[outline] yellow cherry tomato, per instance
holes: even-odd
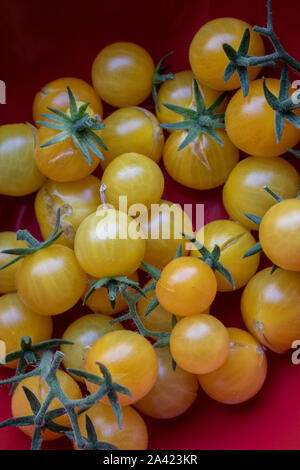
[[[154,161],[144,155],[132,152],[123,154],[114,159],[106,168],[103,174],[102,183],[106,185],[106,199],[108,203],[113,205],[117,209],[122,210],[119,199],[122,195],[127,197],[127,211],[134,204],[143,204],[148,208],[153,204],[158,203],[164,190],[164,179],[162,171]]]
[[[217,130],[218,133],[225,146],[222,146],[211,138],[203,134],[198,137],[182,150],[178,151],[178,148],[186,137],[188,133],[185,131],[173,131],[166,141],[163,152],[163,160],[167,171],[172,178],[179,183],[190,188],[203,190],[217,187],[223,184],[238,161],[239,157],[238,149],[232,144],[224,130]]]
[[[53,324],[51,317],[44,317],[36,314],[24,305],[16,293],[10,293],[0,297],[0,340],[4,342],[6,351],[7,354],[20,349],[21,340],[23,336],[30,336],[33,344],[50,339],[52,334]],[[18,362],[16,361],[5,364],[8,368],[16,368]]]
[[[278,144],[275,131],[275,111],[271,108],[266,99],[263,88],[263,79],[258,79],[250,83],[248,96],[244,98],[243,93],[241,89],[232,97],[227,107],[225,115],[225,120],[226,130],[230,139],[235,146],[244,152],[251,155],[261,157],[270,157],[279,156],[295,146],[300,141],[300,130],[285,120],[283,134]],[[270,78],[266,80],[266,85],[274,95],[279,96],[280,80]],[[294,89],[291,88],[290,95]]]
[[[12,196],[23,196],[32,193],[41,187],[45,180],[45,176],[40,172],[36,165],[35,158],[37,131],[35,127],[29,124],[10,124],[0,126],[0,194]]]
[[[247,283],[257,271],[260,261],[260,257],[259,253],[243,259],[244,254],[257,243],[255,239],[247,229],[235,222],[228,220],[216,220],[204,226],[196,235],[196,239],[203,243],[208,250],[212,251],[217,244],[221,251],[220,261],[230,272],[235,282],[236,290],[246,285]],[[217,291],[230,291],[234,290],[232,285],[225,278],[222,274],[215,272],[218,286]],[[195,257],[201,256],[197,250],[192,250],[191,255]]]
[[[197,397],[198,385],[196,376],[182,369],[178,365],[173,371],[172,362],[172,357],[168,348],[157,348],[156,352],[158,359],[159,368],[158,377],[154,386],[149,393],[134,405],[141,412],[156,419],[168,419],[173,418],[182,414],[193,404]]]
[[[227,330],[223,324],[213,316],[206,314],[198,314],[183,318],[177,323],[172,331],[170,338],[170,348],[172,356],[178,365],[183,369],[193,374],[205,374],[220,368],[227,358],[229,353],[229,335]]]
[[[137,311],[139,316],[142,321],[143,325],[149,330],[156,332],[171,332],[172,328],[172,314],[164,309],[160,304],[148,315],[144,318],[144,314],[149,304],[155,296],[155,289],[148,292],[145,297],[140,298],[137,303]],[[152,279],[145,284],[144,288],[148,287],[148,286],[154,282]]]
[[[288,162],[280,157],[273,157],[272,159],[260,157],[248,157],[238,163],[229,176],[223,188],[223,201],[226,211],[233,220],[237,221],[250,230],[258,230],[258,226],[244,215],[247,213],[263,217],[267,210],[276,203],[275,199],[263,189],[266,185],[279,196],[284,199],[292,198],[297,196],[298,188],[299,175],[296,169]]]
[[[134,106],[141,103],[150,95],[152,87],[152,80],[155,67],[152,59],[148,52],[140,46],[136,44],[128,42],[117,42],[109,45],[102,49],[95,59],[92,68],[92,79],[93,85],[96,91],[101,98],[108,103],[116,107]]]
[[[114,112],[104,120],[105,127],[100,135],[108,148],[108,150],[103,150],[104,160],[100,165],[104,168],[115,158],[120,155],[125,153],[132,152],[142,154],[150,158],[156,162],[160,160],[164,143],[164,137],[163,132],[155,116],[149,110],[139,107],[128,107],[119,109]]]
[[[17,291],[22,301],[33,311],[41,315],[56,315],[65,312],[74,306],[81,297],[86,287],[87,281],[87,276],[81,268],[75,257],[73,250],[67,247],[60,245],[52,245],[24,258],[17,272],[16,281]]]
[[[274,264],[284,269],[295,271],[300,271],[300,199],[289,199],[276,204],[267,211],[263,218],[259,228],[259,238],[263,251]]]
[[[3,250],[12,249],[23,248],[27,248],[26,242],[21,240],[16,240],[16,232],[0,232],[0,267],[1,267],[12,261],[17,256],[2,253]],[[0,294],[12,292],[16,290],[15,283],[15,279],[17,270],[20,265],[20,261],[0,271]]]
[[[94,212],[100,204],[100,181],[97,177],[90,175],[83,179],[78,181],[66,183],[57,182],[49,180],[44,184],[37,194],[35,201],[35,213],[44,239],[48,239],[53,231],[56,223],[57,212],[60,207],[61,213],[60,227],[64,232],[57,241],[57,243],[73,248],[75,235],[76,231],[83,220],[89,215]]]
[[[292,343],[300,338],[300,273],[278,269],[271,274],[271,268],[267,268],[257,273],[249,282],[243,292],[241,303],[241,308],[243,319],[249,331],[262,343],[270,349],[278,353],[285,353],[292,347]]]
[[[255,56],[263,56],[265,53],[264,43],[261,37],[258,33],[254,32],[252,27],[247,23],[237,18],[216,18],[204,24],[194,36],[189,49],[189,58],[191,67],[196,77],[199,81],[216,90],[232,90],[240,87],[240,82],[236,71],[225,84],[223,77],[224,72],[229,60],[223,49],[223,44],[227,43],[237,51],[245,31],[248,27],[250,31],[250,42],[248,54]],[[261,67],[249,67],[248,72],[251,81],[259,74]]]
[[[85,362],[85,370],[95,374],[102,375],[96,362],[103,363],[111,373],[113,381],[118,383],[128,388],[132,394],[133,399],[126,395],[118,393],[119,401],[121,406],[125,406],[133,403],[145,396],[151,389],[155,383],[158,373],[158,361],[153,347],[144,337],[137,333],[128,330],[109,332],[96,341],[88,351]],[[87,381],[88,390],[92,393],[96,391],[99,386]],[[107,397],[104,397],[102,401],[107,404],[109,403]]]
[[[11,404],[13,417],[18,417],[32,415],[32,410],[23,389],[23,386],[27,387],[37,398],[42,405],[45,400],[50,389],[44,379],[39,376],[34,376],[22,380],[18,385],[12,396],[12,402]],[[57,375],[61,388],[70,399],[76,400],[82,398],[82,393],[77,383],[65,372],[61,370],[57,370]],[[57,439],[65,435],[61,433],[56,433],[47,429],[43,432],[43,440],[48,441]],[[68,415],[66,414],[58,418],[54,419],[54,422],[63,426],[70,426],[70,421]],[[48,411],[58,409],[62,407],[61,402],[55,397],[48,408]],[[34,426],[23,426],[19,429],[31,438],[33,436]]]
[[[48,107],[58,109],[66,113],[69,108],[69,96],[67,90],[67,85],[71,89],[76,101],[80,101],[85,103],[89,102],[91,107],[94,111],[98,119],[101,119],[103,115],[103,107],[100,99],[91,85],[81,79],[69,77],[64,77],[55,80],[45,85],[35,96],[33,106],[33,117],[38,126],[37,121],[44,120],[43,113],[49,113]]]
[[[156,285],[156,295],[161,305],[169,312],[179,316],[188,316],[200,313],[210,307],[216,295],[217,283],[215,275],[211,268],[206,263],[199,259],[192,257],[180,257],[170,262],[163,270],[161,276]]]
[[[266,356],[263,349],[253,336],[247,332],[237,328],[228,328],[230,343],[230,347],[229,354],[226,360],[218,369],[206,374],[198,375],[200,385],[207,394],[216,401],[227,404],[235,404],[244,402],[250,399],[259,392],[265,381],[267,372],[267,363]]]
[[[99,441],[100,440],[115,445],[120,450],[146,450],[148,446],[148,432],[144,421],[137,411],[128,406],[122,408],[122,428],[120,429],[111,407],[100,403],[94,405],[87,411],[79,416],[78,422],[80,431],[83,436],[87,437],[86,426],[86,415],[88,415],[94,426]]]

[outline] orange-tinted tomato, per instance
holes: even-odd
[[[235,328],[229,328],[230,348],[228,357],[221,367],[216,370],[209,373],[198,376],[199,382],[204,391],[213,399],[222,403],[229,404],[235,404],[247,401],[259,392],[265,381],[267,372],[267,363],[266,356],[262,347],[248,332]]]
[[[60,227],[64,232],[57,241],[57,243],[73,248],[75,235],[76,231],[83,220],[89,215],[94,212],[100,204],[100,180],[94,176],[90,175],[83,179],[78,181],[66,183],[62,183],[49,180],[44,184],[37,194],[35,201],[35,213],[44,239],[48,239],[54,229],[56,222],[59,207],[61,211],[61,218]]]
[[[169,312],[179,316],[189,316],[195,314],[200,313],[209,308],[216,295],[217,283],[215,275],[211,268],[202,260],[191,257],[180,257],[170,262],[163,270],[161,276],[156,285],[156,295],[161,305]]]
[[[110,406],[105,405],[101,403],[97,403],[86,412],[80,415],[78,422],[80,431],[83,436],[87,437],[86,426],[86,415],[88,415],[94,426],[99,441],[100,440],[115,445],[120,450],[146,450],[148,446],[148,433],[144,421],[137,411],[135,411],[132,407],[128,406],[122,408],[123,421],[121,430],[119,427],[116,419]]]
[[[108,150],[103,150],[104,160],[100,165],[104,168],[116,157],[124,153],[133,152],[145,155],[156,162],[160,160],[164,143],[164,137],[163,132],[155,116],[149,110],[139,107],[128,107],[119,109],[114,112],[104,120],[105,127],[101,134],[103,140],[108,148]]]
[[[241,309],[243,318],[246,325],[250,332],[262,343],[270,349],[278,353],[284,353],[292,347],[292,343],[300,338],[300,273],[278,269],[272,275],[270,267],[259,272],[250,280],[243,293],[241,303]]]
[[[220,261],[229,271],[235,280],[236,289],[243,287],[250,280],[257,270],[260,262],[260,255],[258,254],[245,258],[242,257],[248,250],[256,244],[256,241],[249,231],[239,224],[229,220],[216,220],[206,225],[196,234],[196,239],[203,243],[211,252],[217,244],[221,251]],[[225,278],[221,273],[215,272],[218,286],[218,291],[230,291],[234,290],[231,284]],[[192,250],[191,255],[195,257],[200,256],[198,250]]]
[[[64,312],[73,307],[81,297],[86,287],[87,281],[87,276],[80,267],[75,257],[73,250],[61,245],[52,245],[24,258],[18,270],[16,280],[17,291],[22,301],[33,311],[41,315],[56,315]]]
[[[111,374],[114,382],[119,383],[129,389],[133,395],[133,399],[126,395],[118,393],[120,405],[123,406],[133,403],[145,396],[152,388],[157,378],[158,372],[158,361],[154,350],[152,346],[144,337],[137,333],[126,330],[107,333],[101,338],[97,340],[89,350],[85,362],[85,370],[95,374],[102,375],[96,362],[102,363],[107,367]],[[88,390],[92,393],[96,391],[99,386],[87,381]],[[104,397],[103,402],[108,404],[108,398]]]
[[[30,336],[33,344],[50,339],[52,334],[53,324],[51,317],[43,317],[34,313],[23,304],[16,293],[10,293],[0,297],[0,340],[4,342],[6,351],[7,354],[20,349],[21,340],[23,336]],[[13,368],[17,367],[17,361],[6,363],[6,367]]]
[[[69,96],[67,90],[67,86],[69,86],[74,96],[76,101],[84,102],[85,103],[89,102],[91,107],[94,111],[98,119],[101,119],[103,115],[103,107],[101,101],[94,90],[91,85],[81,79],[69,77],[64,77],[53,81],[45,85],[35,96],[33,106],[33,117],[38,126],[37,121],[46,119],[41,115],[44,113],[49,113],[48,107],[58,109],[66,113],[69,108]]]
[[[126,42],[117,42],[109,45],[102,49],[95,59],[92,68],[92,80],[94,88],[101,98],[108,103],[116,107],[134,106],[140,104],[150,95],[152,86],[152,80],[154,72],[154,63],[147,51],[137,44]]]
[[[163,152],[163,160],[167,171],[172,178],[179,183],[190,188],[203,190],[217,187],[223,184],[231,171],[237,163],[239,158],[239,153],[237,148],[232,144],[224,130],[217,131],[225,146],[222,146],[203,133],[182,150],[178,151],[179,147],[187,135],[187,131],[174,131],[167,139]]]
[[[155,289],[148,292],[145,297],[140,298],[137,304],[137,311],[140,318],[143,324],[148,330],[156,332],[160,332],[162,331],[167,332],[171,332],[172,326],[172,314],[167,311],[159,304],[150,314],[145,317],[144,316],[147,307],[154,297],[155,295]],[[144,288],[148,286],[154,282],[151,278],[146,284]]]
[[[27,248],[27,242],[20,240],[16,240],[16,232],[0,232],[0,268],[13,260],[17,256],[2,253],[2,250],[23,248]],[[15,283],[15,279],[17,270],[20,265],[20,261],[6,268],[0,272],[0,294],[12,292],[16,290]]]
[[[197,397],[198,385],[196,376],[176,366],[175,372],[172,367],[172,359],[169,348],[156,348],[156,352],[158,359],[158,377],[154,386],[149,393],[135,404],[135,407],[141,412],[154,418],[161,419],[169,419],[182,414],[193,404]]]
[[[283,199],[296,197],[298,189],[298,184],[299,176],[297,170],[288,162],[280,157],[267,158],[253,157],[248,157],[238,163],[231,173],[223,188],[223,202],[226,210],[231,218],[239,222],[248,229],[254,230],[258,230],[258,226],[248,219],[244,214],[246,213],[258,216],[263,217],[267,210],[276,203],[275,199],[263,189],[266,185]]]
[[[260,79],[250,82],[248,97],[244,98],[242,90],[237,91],[228,104],[225,115],[225,124],[228,135],[234,145],[244,152],[254,156],[263,157],[272,157],[281,155],[298,143],[300,139],[300,131],[290,123],[285,120],[283,134],[279,143],[277,141],[275,131],[275,112],[266,101],[263,88],[263,80]],[[270,78],[266,80],[267,86],[274,95],[278,96],[279,92],[280,80]]]
[[[32,392],[33,392],[41,404],[44,402],[48,394],[49,388],[44,379],[39,376],[34,376],[22,380],[18,385],[12,396],[12,402],[11,404],[13,417],[18,417],[32,415],[32,410],[22,387],[25,386]],[[74,400],[81,399],[82,395],[78,384],[65,372],[61,370],[57,370],[57,377],[63,390],[69,398]],[[56,433],[47,429],[43,434],[43,440],[53,440],[64,436],[64,434]],[[70,422],[67,414],[55,419],[54,422],[63,426],[70,426]],[[61,402],[55,397],[48,408],[48,411],[54,410],[62,407]],[[24,426],[19,428],[27,435],[31,437],[33,436],[34,426]]]
[[[225,361],[229,353],[229,335],[227,330],[223,324],[213,316],[206,314],[198,314],[183,318],[175,326],[170,337],[170,348],[172,356],[181,368],[193,374],[203,374],[211,372],[219,368]]]
[[[300,271],[300,199],[289,199],[276,204],[267,211],[263,218],[259,228],[259,239],[264,252],[273,263],[281,268],[293,271]]]
[[[216,90],[232,90],[240,87],[240,83],[237,72],[225,83],[222,76],[229,61],[223,49],[223,44],[227,43],[237,50],[241,42],[244,33],[247,28],[250,30],[250,42],[248,55],[261,56],[265,55],[265,50],[262,38],[258,33],[254,32],[251,26],[245,22],[241,20],[233,18],[216,18],[204,24],[194,36],[189,49],[189,58],[191,67],[196,77],[199,81]],[[249,78],[252,80],[259,74],[261,67],[248,67]]]

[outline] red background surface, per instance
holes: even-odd
[[[0,53],[1,77],[7,84],[7,105],[0,105],[0,124],[32,121],[31,109],[34,93],[51,80],[65,76],[75,76],[90,82],[90,70],[94,58],[101,48],[110,43],[121,40],[137,42],[149,51],[156,62],[170,50],[175,51],[171,61],[174,72],[189,68],[188,50],[191,39],[202,24],[216,17],[229,16],[240,18],[252,24],[266,25],[266,1],[254,0],[243,2],[239,0],[152,0],[148,2],[137,0],[105,0],[78,2],[66,0],[43,4],[34,0],[7,0],[1,4]],[[198,399],[191,409],[181,417],[164,422],[146,418],[150,437],[149,449],[300,449],[299,368],[291,363],[290,355],[280,356],[268,352],[269,372],[264,388],[253,400],[241,405],[225,406],[211,400],[201,392]],[[299,0],[273,0],[274,20],[277,33],[290,53],[300,61],[298,12]],[[31,228],[35,235],[39,234],[32,207],[34,196],[15,198],[0,197],[0,230],[15,230],[21,228]],[[181,203],[205,203],[206,221],[226,217],[221,201],[221,190],[209,191],[193,191],[176,184],[166,175],[166,187],[164,198]],[[212,311],[228,326],[243,326],[239,309],[240,293],[218,295]],[[17,429],[0,430],[0,449],[29,449],[30,441]],[[83,308],[79,306],[71,312],[55,318],[57,335],[77,316],[83,313]],[[6,387],[0,389],[0,421],[10,417],[10,399]],[[70,449],[71,445],[66,439],[62,439],[43,446],[48,449]],[[0,378],[8,377],[9,373],[3,367],[0,372]],[[295,165],[296,158],[288,157]]]

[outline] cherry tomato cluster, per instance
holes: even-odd
[[[81,434],[87,447],[98,440],[123,449],[147,449],[148,433],[142,414],[158,419],[169,419],[184,413],[197,399],[199,385],[212,399],[225,404],[241,403],[253,397],[263,386],[267,372],[266,348],[284,354],[300,336],[300,205],[298,171],[282,156],[300,142],[299,108],[291,101],[292,90],[285,65],[280,80],[257,78],[264,64],[269,65],[261,35],[245,22],[231,18],[217,18],[201,27],[189,45],[190,70],[165,75],[164,57],[156,68],[149,53],[136,44],[125,42],[111,43],[97,54],[92,67],[92,86],[76,78],[61,78],[46,85],[36,94],[33,105],[34,126],[28,123],[0,126],[0,195],[23,196],[36,191],[35,212],[44,241],[39,241],[26,230],[0,233],[0,332],[0,339],[6,344],[7,366],[17,371],[12,398],[12,416],[17,419],[36,414],[32,403],[43,405],[52,419],[39,424],[43,440],[56,439],[66,434],[73,439],[75,448],[81,448],[76,437]],[[64,369],[57,369],[56,379],[60,392],[79,405],[75,430],[71,410],[64,414],[59,411],[62,405],[55,394],[48,400],[50,386],[43,376],[26,373],[27,365],[35,362],[29,354],[38,343],[37,365],[45,345],[52,345],[53,317],[69,311],[80,301],[90,309],[67,327],[60,342]],[[161,158],[166,171],[179,184],[201,191],[223,186],[223,202],[229,218],[208,223],[195,234],[189,216],[179,206],[163,199],[164,177],[159,163]],[[210,310],[218,293],[242,289],[241,314],[247,329],[227,328]],[[95,396],[103,380],[108,387],[102,398],[88,407],[81,395]],[[36,420],[22,420],[21,430],[36,440]],[[262,250],[274,266],[259,271]],[[153,112],[141,106],[152,92],[154,100]],[[102,101],[117,108],[105,118]],[[122,414],[122,426],[117,418],[116,409]],[[181,218],[180,226],[174,222],[177,216]],[[160,212],[151,210],[159,203]],[[168,237],[162,235],[167,227]]]

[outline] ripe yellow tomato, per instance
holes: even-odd
[[[144,421],[137,411],[133,408],[129,406],[122,408],[123,423],[121,430],[119,427],[116,419],[111,407],[101,403],[97,403],[91,407],[88,411],[80,415],[78,421],[80,431],[83,436],[87,437],[86,426],[86,415],[88,415],[92,422],[99,440],[115,445],[120,450],[146,450],[148,446],[148,432]]]
[[[106,197],[107,203],[111,204],[116,208],[122,210],[119,199],[121,195],[127,197],[127,211],[134,204],[142,204],[148,208],[153,204],[158,203],[164,190],[164,179],[162,171],[156,163],[148,157],[137,153],[126,153],[117,157],[108,165],[103,174],[102,183],[106,185]]]
[[[10,293],[0,297],[0,340],[5,343],[6,353],[7,354],[20,349],[21,340],[23,336],[30,336],[33,344],[50,339],[52,334],[53,324],[51,316],[45,318],[45,317],[38,315],[33,312],[23,304],[16,293]],[[10,368],[16,368],[17,364],[17,360],[6,364],[5,365]]]
[[[31,193],[37,190],[45,182],[45,176],[40,172],[35,163],[36,137],[37,131],[35,127],[29,124],[11,124],[0,126],[0,194],[12,196],[23,196]]]
[[[283,201],[276,204],[267,211],[262,220],[259,230],[259,239],[264,252],[273,263],[281,268],[293,271],[300,271],[300,199],[295,198]]]
[[[81,79],[69,77],[63,77],[46,84],[35,96],[33,106],[33,117],[38,126],[37,121],[46,119],[41,115],[44,113],[49,113],[48,107],[58,109],[66,113],[69,108],[69,98],[67,90],[67,85],[71,89],[76,101],[89,102],[91,107],[94,111],[98,119],[101,119],[103,115],[103,107],[100,99],[91,85]]]
[[[218,369],[207,374],[198,375],[199,383],[202,388],[211,398],[222,403],[229,404],[235,404],[244,402],[248,400],[258,393],[265,381],[267,372],[267,363],[266,356],[263,349],[253,336],[247,332],[236,328],[229,328],[230,347],[229,354],[225,362]]]
[[[120,155],[125,153],[132,152],[142,154],[150,158],[156,162],[160,160],[164,143],[164,137],[163,132],[155,116],[149,110],[139,107],[127,107],[119,109],[114,112],[104,120],[105,127],[102,131],[101,136],[108,149],[103,151],[104,160],[100,165],[104,168],[115,158]]]
[[[170,262],[163,270],[161,276],[156,285],[156,295],[161,305],[169,312],[179,316],[188,316],[200,313],[210,307],[216,295],[217,283],[215,275],[211,268],[202,260],[191,257],[180,257]]]
[[[81,266],[88,274],[97,278],[116,276],[129,276],[137,270],[141,263],[145,254],[146,244],[145,240],[139,237],[139,228],[136,221],[123,212],[108,208],[105,205],[82,221],[76,233],[74,247],[76,256]]]
[[[300,273],[278,269],[272,275],[270,267],[257,273],[249,282],[243,292],[241,303],[241,310],[244,321],[249,331],[262,343],[270,349],[278,353],[285,353],[291,348],[293,341],[300,339]]]
[[[122,295],[119,294],[116,299],[115,306],[113,310],[108,296],[108,291],[106,287],[101,287],[93,292],[86,301],[86,305],[95,313],[100,313],[106,315],[113,315],[119,313],[128,308],[128,304]],[[139,282],[138,274],[139,273],[135,272],[127,277],[135,282]],[[90,276],[89,281],[97,282],[100,279]],[[132,296],[136,292],[133,288],[128,288],[129,292]],[[83,300],[91,286],[88,285],[85,292],[82,297]]]
[[[230,139],[235,146],[244,152],[251,155],[261,157],[270,157],[279,156],[295,146],[300,141],[300,130],[285,120],[283,134],[279,143],[277,143],[275,128],[275,112],[270,106],[265,98],[262,79],[258,79],[250,83],[249,94],[245,99],[242,90],[237,91],[228,104],[225,115],[225,120],[226,130]],[[266,80],[266,85],[274,95],[279,96],[280,81],[277,79],[270,78]]]
[[[17,291],[22,301],[33,311],[41,315],[56,315],[64,312],[73,307],[81,297],[86,287],[87,281],[87,276],[81,268],[75,257],[73,250],[67,247],[60,245],[52,245],[24,258],[17,272],[16,281]]]
[[[229,335],[227,330],[223,324],[213,316],[206,314],[196,314],[182,319],[177,323],[172,331],[170,338],[170,348],[172,356],[178,365],[183,369],[193,374],[205,374],[220,368],[227,358],[229,353]]]
[[[279,196],[284,199],[292,198],[297,196],[299,175],[296,169],[288,162],[280,157],[269,158],[249,157],[238,163],[229,176],[223,188],[223,201],[226,211],[233,220],[237,221],[250,230],[258,230],[258,226],[246,217],[245,213],[263,217],[267,210],[276,203],[275,199],[263,189],[266,185]]]
[[[0,232],[0,267],[1,267],[12,261],[17,256],[2,253],[3,250],[12,249],[23,248],[27,248],[27,242],[20,240],[16,240],[16,232]],[[17,270],[20,265],[20,261],[0,271],[0,294],[12,292],[16,291],[15,283],[15,279]]]
[[[189,49],[189,58],[191,67],[197,79],[202,83],[216,90],[232,90],[240,87],[240,83],[237,72],[225,83],[222,76],[229,61],[223,49],[223,44],[227,43],[236,50],[238,49],[244,33],[247,28],[250,30],[250,42],[248,54],[255,56],[263,56],[265,53],[264,43],[260,35],[253,31],[252,27],[244,21],[234,18],[217,18],[204,24],[194,36]],[[249,79],[252,80],[259,74],[261,67],[248,67]]]
[[[60,227],[64,232],[57,241],[57,243],[73,248],[75,235],[76,231],[83,220],[89,215],[94,212],[100,204],[100,180],[96,177],[91,175],[78,181],[66,183],[57,182],[49,180],[44,184],[37,194],[35,201],[35,213],[44,239],[48,239],[53,231],[56,223],[57,212],[60,207],[61,213]]]
[[[168,347],[157,348],[156,352],[158,359],[159,368],[158,377],[154,386],[149,393],[134,405],[140,412],[157,419],[168,419],[173,418],[182,414],[193,404],[197,397],[198,385],[196,376],[182,369],[178,365],[175,370],[172,369],[172,358]]]
[[[188,251],[186,247],[187,241],[181,234],[184,233],[193,236],[193,229],[191,220],[188,214],[181,209],[180,205],[162,199],[156,207],[151,207],[151,211],[145,211],[139,219],[141,229],[146,235],[146,253],[144,259],[145,262],[161,269],[167,265],[173,258],[180,244],[182,245],[182,255],[187,255]]]
[[[155,67],[152,59],[148,52],[140,46],[136,44],[128,42],[117,42],[109,45],[102,49],[95,59],[92,68],[92,80],[95,90],[102,99],[111,105],[117,107],[135,106],[141,103],[150,95],[152,87],[152,80]]]
[[[186,137],[188,133],[185,131],[173,131],[166,141],[163,152],[163,160],[167,171],[172,178],[179,183],[190,188],[203,190],[217,187],[223,184],[231,171],[237,163],[239,158],[239,153],[237,148],[232,144],[224,130],[217,130],[218,133],[224,144],[224,147],[203,133],[179,152],[178,148]]]
[[[239,224],[229,220],[216,220],[206,225],[196,234],[196,239],[203,243],[211,252],[217,244],[221,251],[220,261],[229,271],[234,278],[236,290],[246,285],[258,269],[260,258],[259,253],[243,259],[243,255],[252,247],[256,244],[256,241],[249,231]],[[215,275],[217,280],[217,291],[230,291],[234,290],[232,285],[228,282],[222,274],[216,271]],[[197,250],[192,250],[191,255],[195,257],[201,256]]]
[[[133,403],[145,396],[152,388],[157,378],[158,372],[158,360],[152,345],[140,334],[128,330],[109,332],[96,341],[88,351],[85,362],[85,370],[95,374],[102,375],[96,362],[103,363],[111,373],[113,381],[118,383],[128,388],[132,394],[133,399],[126,395],[118,393],[119,401],[121,406],[125,406]],[[87,381],[88,390],[92,393],[96,391],[99,386]],[[108,398],[104,397],[102,401],[108,405]]]
[[[137,311],[140,318],[143,324],[148,330],[156,332],[171,332],[172,326],[172,314],[167,311],[159,304],[150,314],[145,317],[144,316],[145,311],[149,304],[155,296],[155,290],[150,290],[146,295],[146,297],[141,297],[137,303]],[[151,278],[144,287],[145,288],[154,282]]]
[[[18,417],[31,415],[33,414],[29,403],[22,387],[25,386],[32,392],[33,392],[41,404],[45,401],[49,390],[47,383],[39,376],[34,376],[21,380],[13,394],[11,404],[13,417]],[[77,383],[65,372],[59,369],[56,374],[62,389],[70,399],[76,400],[82,398],[82,393]],[[47,429],[43,434],[43,440],[54,440],[64,436],[64,434],[56,433]],[[55,419],[54,422],[63,426],[70,426],[70,421],[68,415],[67,414]],[[54,398],[47,411],[58,409],[62,407],[62,405],[58,399]],[[27,435],[31,437],[33,436],[34,426],[24,426],[19,428]]]
[[[122,324],[118,323],[110,325],[111,317],[101,314],[96,314],[92,313],[81,317],[76,320],[69,325],[63,334],[62,339],[74,343],[71,345],[63,344],[60,348],[62,352],[65,356],[63,362],[66,369],[70,368],[84,370],[84,363],[88,351],[97,340],[105,334],[112,331],[123,330]],[[78,376],[73,377],[80,382],[84,382],[84,379]]]

